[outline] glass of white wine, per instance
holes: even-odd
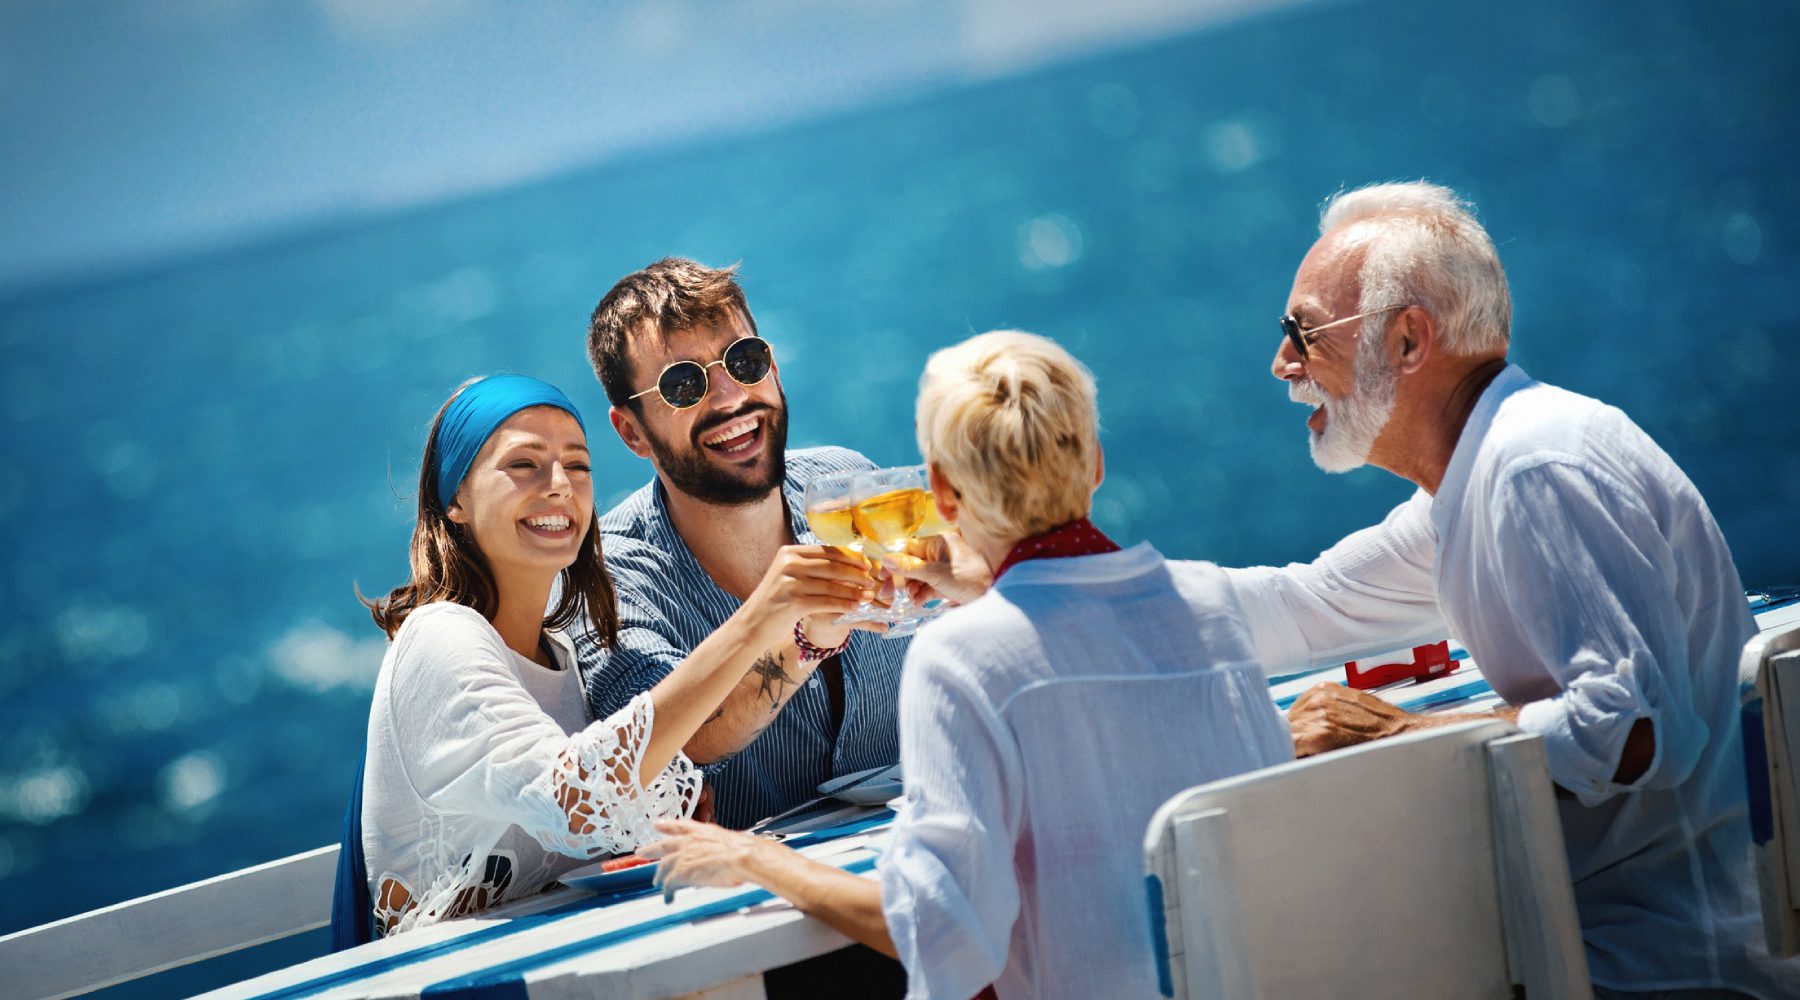
[[[854,523],[853,508],[858,497],[859,474],[845,473],[818,477],[807,484],[803,500],[808,527],[820,543],[863,555],[865,559],[878,560],[878,555],[868,555],[866,541],[858,534]],[[883,620],[887,612],[867,599],[856,608],[835,620],[841,624],[863,621]]]
[[[925,519],[913,537],[922,539],[956,532],[955,524],[944,517],[936,502],[935,492],[930,489],[927,466],[915,466],[926,485],[927,506]],[[924,602],[919,611],[920,621],[928,621],[940,616],[949,609],[951,603],[939,596]]]
[[[875,470],[857,477],[855,491],[859,498],[852,509],[853,523],[869,554],[876,555],[870,548],[897,555],[904,553],[908,541],[917,536],[929,514],[935,513],[935,506],[929,494],[924,466]],[[888,612],[875,620],[888,622],[891,626],[885,634],[891,637],[911,634],[923,619],[906,588],[903,573],[894,570],[894,601]]]

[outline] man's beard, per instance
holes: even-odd
[[[1366,464],[1372,446],[1390,418],[1394,407],[1398,380],[1396,368],[1386,359],[1380,329],[1364,330],[1358,344],[1354,369],[1355,383],[1349,397],[1341,399],[1332,398],[1310,380],[1290,383],[1289,394],[1293,401],[1325,407],[1327,418],[1323,433],[1309,434],[1309,447],[1315,464],[1328,473],[1348,472]]]
[[[759,502],[785,481],[785,448],[787,436],[787,414],[785,394],[783,390],[779,409],[762,404],[754,404],[696,427],[686,448],[678,453],[669,443],[645,428],[645,434],[660,469],[669,486],[694,499],[721,506],[741,506]],[[710,460],[699,441],[708,434],[729,423],[759,411],[764,414],[761,447],[769,458],[766,474],[746,476],[737,470],[718,467]]]

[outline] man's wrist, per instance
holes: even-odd
[[[740,608],[740,614],[747,615],[745,623],[752,642],[758,651],[770,649],[790,640],[793,621],[780,614],[777,608],[769,607],[767,602],[757,600],[755,595]]]
[[[744,872],[759,881],[772,877],[783,861],[782,854],[786,852],[779,842],[763,836],[745,834],[749,841],[744,846],[744,853],[741,857],[740,864]]]
[[[1403,712],[1394,735],[1398,735],[1468,721],[1466,717],[1451,715],[1434,715],[1419,713]]]
[[[807,866],[814,864],[796,851],[774,840],[759,836],[754,838],[757,843],[748,846],[742,863],[744,871],[754,881],[799,907],[804,912],[813,912],[817,902],[807,890]]]
[[[841,625],[829,619],[821,620],[823,616],[810,616],[795,623],[792,638],[803,662],[823,660],[842,651],[848,641],[851,630],[848,625]]]

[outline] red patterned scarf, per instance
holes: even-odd
[[[1065,523],[1040,534],[1023,539],[1015,545],[994,573],[994,579],[998,580],[1006,571],[1018,563],[1033,559],[1069,557],[1116,552],[1122,548],[1103,533],[1085,516]]]

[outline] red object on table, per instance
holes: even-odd
[[[633,854],[629,854],[607,860],[602,862],[602,871],[610,873],[630,868],[653,863],[652,859],[643,858]]]
[[[1369,690],[1407,679],[1420,682],[1452,673],[1461,666],[1461,661],[1451,659],[1447,640],[1345,663],[1347,686],[1360,690]],[[1400,657],[1410,657],[1407,661]]]

